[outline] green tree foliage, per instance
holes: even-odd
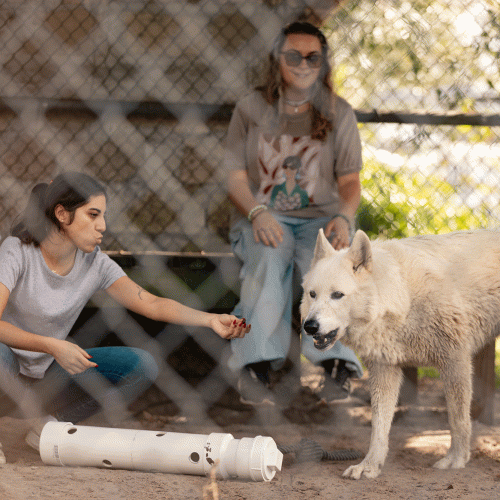
[[[383,112],[432,114],[471,113],[491,114],[500,111],[499,101],[500,87],[500,20],[497,0],[466,0],[459,2],[451,0],[350,0],[328,21],[326,29],[332,51],[336,90],[357,109]],[[360,126],[364,148],[364,168],[362,174],[363,198],[358,217],[359,226],[373,236],[398,237],[463,229],[498,226],[500,219],[500,132],[499,127],[365,123]]]
[[[334,55],[337,89],[357,108],[373,108],[386,111],[422,109],[428,111],[454,110],[463,112],[486,109],[490,99],[496,99],[500,91],[500,20],[497,0],[417,0],[413,1],[401,0],[354,0],[344,3],[344,8],[330,19],[327,28]]]
[[[393,171],[383,164],[372,161],[367,161],[361,174],[363,189],[362,201],[357,216],[357,225],[371,237],[399,238],[431,233],[442,233],[454,230],[464,230],[488,226],[489,210],[484,202],[473,209],[467,206],[456,196],[454,187],[436,175],[424,176],[404,168]]]

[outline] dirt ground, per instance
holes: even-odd
[[[389,456],[382,473],[377,479],[355,481],[342,478],[342,473],[353,461],[296,462],[295,453],[285,453],[282,470],[269,482],[250,482],[238,480],[217,480],[215,496],[205,490],[205,497],[233,500],[331,499],[340,500],[443,499],[500,499],[500,392],[496,394],[496,425],[491,427],[475,422],[471,461],[465,469],[449,471],[436,470],[430,466],[443,455],[450,441],[442,390],[438,380],[422,379],[419,386],[419,397],[416,405],[399,408],[391,431]],[[230,432],[236,438],[271,435],[280,446],[294,445],[304,438],[315,440],[326,451],[352,449],[365,453],[369,444],[371,415],[369,406],[365,400],[366,380],[362,379],[355,384],[354,396],[348,401],[328,407],[318,402],[307,383],[299,398],[283,413],[260,415],[253,410],[239,405],[228,395],[210,410],[214,424],[198,423],[172,414],[172,405],[159,402],[154,393],[147,394],[139,404],[135,418],[121,422],[120,427],[208,434],[212,432]],[[204,499],[204,488],[211,484],[208,477],[92,468],[55,467],[44,465],[38,454],[23,442],[28,427],[24,421],[4,417],[0,421],[0,438],[8,463],[0,467],[0,500],[43,500],[48,499],[97,500]],[[95,418],[86,425],[100,425],[99,418]]]

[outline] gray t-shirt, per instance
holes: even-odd
[[[0,282],[6,286],[10,292],[9,299],[1,319],[27,332],[65,340],[80,313],[92,295],[99,290],[106,289],[125,274],[121,267],[100,251],[99,247],[87,254],[77,249],[74,266],[69,274],[65,276],[57,275],[48,268],[40,249],[32,245],[22,244],[18,238],[8,236],[0,246]],[[53,361],[53,357],[47,354],[13,349],[19,360],[22,374],[35,378],[42,378],[46,370]]]
[[[257,201],[285,215],[306,218],[332,216],[338,212],[340,202],[339,197],[337,179],[344,175],[360,171],[362,167],[361,143],[355,115],[351,106],[339,96],[335,96],[333,103],[333,131],[328,133],[325,141],[313,140],[310,135],[312,125],[310,112],[284,116],[280,124],[275,108],[269,105],[258,91],[254,91],[238,102],[233,113],[225,142],[226,150],[224,161],[225,170],[247,170],[250,187]]]

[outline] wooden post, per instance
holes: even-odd
[[[474,356],[473,369],[474,369],[473,382],[473,398],[471,406],[471,418],[487,425],[494,425],[494,419],[495,372],[495,341],[493,340]],[[407,367],[403,369],[404,377],[400,395],[400,399],[399,404],[416,404],[418,392],[417,368],[411,367]]]
[[[494,404],[495,382],[495,341],[493,340],[477,353],[474,360],[473,397],[471,407],[471,417],[487,425],[494,425]]]
[[[418,368],[414,367],[405,367],[403,370],[403,380],[400,392],[399,401],[399,405],[415,404],[417,400],[418,390]]]

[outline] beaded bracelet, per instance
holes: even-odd
[[[349,229],[350,232],[351,228],[351,224],[347,216],[346,216],[342,214],[335,214],[334,216],[333,214],[332,220],[337,217],[341,217],[342,218],[347,222]]]
[[[250,210],[247,216],[248,221],[251,222],[252,222],[253,216],[257,214],[255,213],[265,210],[266,210],[269,208],[265,205],[256,205]]]

